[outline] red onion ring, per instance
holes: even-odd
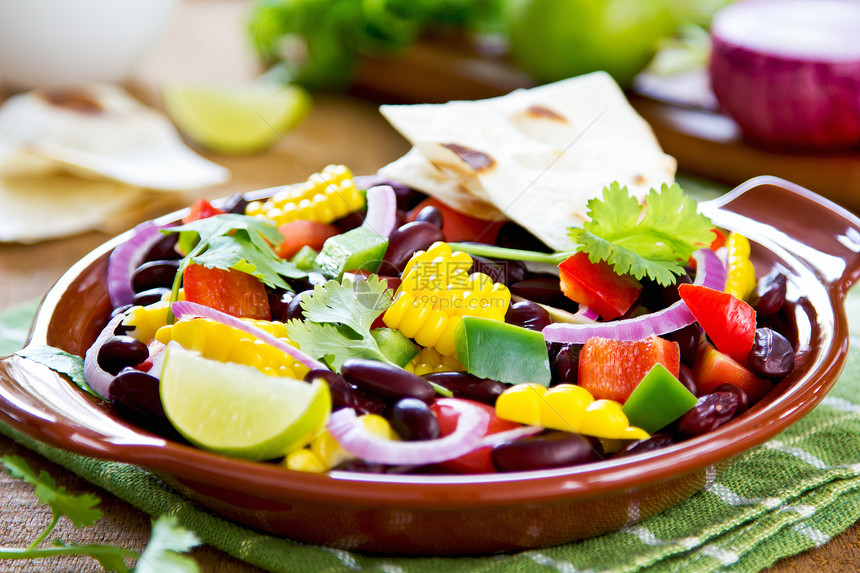
[[[414,441],[395,441],[378,438],[369,434],[360,422],[353,409],[345,408],[334,412],[329,418],[327,429],[344,450],[361,459],[376,463],[396,465],[422,465],[436,463],[456,458],[469,452],[476,448],[487,430],[490,419],[489,414],[481,408],[471,407],[469,403],[462,400],[441,398],[436,401],[443,405],[447,405],[459,412],[457,427],[452,433],[444,437],[432,440]]]
[[[163,236],[160,232],[161,227],[149,220],[135,227],[132,236],[125,242],[115,248],[110,254],[107,272],[107,290],[113,309],[133,302],[134,293],[132,289],[131,280],[132,273],[141,263],[146,253]]]
[[[177,319],[192,318],[208,318],[238,329],[257,338],[266,343],[282,351],[310,369],[329,369],[327,366],[303,352],[294,346],[288,344],[269,333],[238,318],[209,307],[200,304],[187,301],[180,301],[172,304],[172,312]]]
[[[684,302],[680,300],[665,309],[635,318],[606,322],[597,322],[589,324],[577,324],[555,323],[546,326],[542,331],[547,341],[569,344],[583,344],[591,337],[609,338],[621,341],[632,341],[644,339],[652,335],[659,335],[672,332],[693,323],[695,319]],[[694,284],[723,291],[726,285],[727,273],[725,266],[716,254],[708,249],[699,249],[693,256],[697,264],[697,271]]]
[[[367,189],[367,213],[362,226],[370,228],[383,237],[388,237],[396,226],[396,214],[397,204],[395,190],[389,185],[377,185]]]

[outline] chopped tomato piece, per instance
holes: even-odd
[[[186,300],[207,306],[237,317],[271,320],[271,312],[264,284],[254,276],[234,269],[226,270],[215,268],[208,268],[202,265],[192,264],[186,270],[183,276],[183,286]]]
[[[578,384],[590,392],[595,399],[611,399],[623,404],[655,364],[660,363],[677,378],[680,366],[680,349],[677,343],[653,335],[648,338],[636,341],[619,341],[612,339],[593,337],[584,344],[579,355]]]
[[[443,220],[442,230],[447,242],[472,241],[491,244],[495,242],[498,234],[504,222],[490,221],[477,218],[458,212],[444,203],[434,198],[429,198],[424,200],[411,210],[407,215],[407,222],[414,221],[420,211],[424,208],[430,206],[436,207],[442,212]]]
[[[225,213],[226,212],[214,206],[206,199],[201,197],[196,200],[191,207],[189,214],[182,218],[182,222],[186,224],[193,221]]]
[[[715,252],[725,245],[727,238],[727,234],[722,230],[718,228],[713,228],[712,231],[714,233],[715,237],[709,245],[709,249]]]
[[[492,473],[496,471],[491,460],[491,446],[485,446],[454,459],[442,462],[438,465],[458,473]],[[439,422],[441,437],[451,434],[457,427],[459,412],[448,406],[433,404],[431,408]],[[484,409],[491,418],[485,436],[521,427],[521,424],[498,418],[494,407],[484,404],[467,400],[462,400],[474,407]]]
[[[281,258],[290,259],[305,246],[310,247],[317,251],[321,250],[324,243],[327,239],[340,233],[339,229],[332,225],[309,220],[297,220],[282,224],[278,227],[278,231],[285,237],[277,249],[277,253]]]
[[[606,261],[591,263],[586,252],[578,252],[559,264],[561,290],[569,299],[593,309],[606,321],[619,317],[629,310],[640,294],[642,286],[636,279],[628,275],[618,275]]]
[[[699,347],[692,371],[693,378],[696,384],[697,390],[700,395],[709,394],[722,384],[727,383],[741,388],[747,395],[751,404],[759,400],[773,388],[773,384],[769,381],[758,377],[744,366],[718,350],[708,342],[702,342]]]
[[[756,312],[749,304],[731,294],[698,285],[680,284],[677,291],[706,334],[717,348],[741,364],[746,365],[748,355],[753,346],[756,327]]]

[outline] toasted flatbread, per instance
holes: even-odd
[[[524,226],[549,246],[559,251],[571,248],[566,228],[581,225],[587,218],[587,202],[616,180],[641,199],[649,190],[674,181],[676,160],[662,151],[649,125],[632,108],[620,88],[608,74],[598,72],[486,100],[402,106],[381,106],[381,112],[413,145],[414,152],[456,183],[440,182],[426,176],[428,167],[410,158],[423,184],[416,187],[467,213],[497,219],[499,212]],[[402,168],[396,162],[382,172],[408,184]],[[479,213],[482,203],[494,206],[484,214]]]

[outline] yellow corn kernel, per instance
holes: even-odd
[[[167,324],[167,317],[170,306],[166,301],[160,301],[144,307],[140,306],[133,307],[127,311],[127,315],[121,324],[134,327],[126,333],[142,342],[147,343],[155,337],[156,331]]]
[[[300,219],[328,223],[365,207],[365,197],[355,185],[351,171],[343,165],[329,165],[320,172],[312,175],[305,182],[285,187],[268,200],[251,202],[246,207],[245,214],[272,220],[278,225]]]
[[[185,348],[198,351],[206,358],[226,362],[233,362],[251,366],[267,374],[301,379],[309,369],[284,352],[240,330],[216,321],[204,318],[181,319],[170,325],[163,326],[154,333],[154,338],[165,345],[171,341],[175,341]],[[252,320],[252,324],[268,332],[287,343],[292,344],[287,336],[285,327],[282,323]]]
[[[455,354],[454,333],[463,316],[476,316],[503,321],[510,303],[510,291],[502,284],[494,283],[487,275],[480,273],[467,274],[473,263],[468,254],[452,250],[445,242],[437,242],[426,251],[418,251],[408,262],[402,275],[402,282],[395,295],[393,303],[383,316],[383,322],[390,328],[396,329],[422,346],[433,348],[446,357]]]
[[[455,371],[461,371],[465,370],[461,363],[457,360],[455,356],[447,356],[443,355],[433,348],[423,348],[415,358],[406,365],[405,369],[417,375],[422,376],[429,373]]]
[[[756,287],[755,269],[750,259],[750,244],[746,237],[731,230],[726,241],[727,255],[727,282],[725,291],[743,300],[747,299]]]
[[[308,449],[302,448],[287,455],[283,462],[286,467],[291,470],[308,472],[313,473],[325,473],[328,469],[321,459]]]

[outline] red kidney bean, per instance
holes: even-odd
[[[509,287],[512,294],[540,303],[557,306],[559,302],[566,298],[561,291],[559,278],[551,275],[536,275],[529,278],[514,283]]]
[[[143,258],[143,262],[177,259],[182,258],[175,248],[179,237],[179,233],[171,233],[165,235],[156,242],[147,252]]]
[[[734,416],[736,416],[748,410],[749,404],[748,396],[742,388],[730,383],[723,383],[714,388],[713,392],[727,392],[735,394],[738,399],[738,405]]]
[[[124,368],[137,365],[145,361],[149,356],[149,350],[146,344],[132,337],[125,335],[118,335],[108,338],[98,351],[97,360],[99,367],[106,372],[116,375]]]
[[[582,345],[569,344],[565,344],[560,346],[557,351],[552,357],[552,369],[553,383],[563,383],[576,384],[578,380],[578,360]]]
[[[219,208],[227,213],[238,214],[244,214],[249,201],[245,198],[244,193],[236,192],[222,200],[218,205]]]
[[[770,379],[777,379],[785,377],[793,370],[795,362],[795,355],[791,343],[781,334],[769,328],[758,328],[755,333],[753,346],[748,356],[747,363],[750,370],[758,376]]]
[[[494,466],[499,472],[522,471],[570,466],[597,460],[601,457],[591,441],[587,437],[574,433],[553,431],[543,434],[522,439],[504,442],[494,445],[491,451],[491,458]]]
[[[159,287],[171,287],[179,267],[179,259],[173,259],[171,260],[149,261],[136,268],[132,274],[131,280],[132,284],[132,290],[136,293]]]
[[[695,360],[701,336],[698,323],[693,323],[687,326],[663,336],[667,340],[677,342],[679,346],[681,363],[691,367]]]
[[[425,222],[433,225],[441,229],[443,225],[444,219],[442,211],[434,206],[430,205],[421,209],[416,216],[414,220],[418,222]]]
[[[738,396],[733,392],[717,392],[701,396],[694,407],[683,415],[678,421],[677,430],[680,435],[686,437],[698,436],[714,430],[729,421],[734,415],[738,406]]]
[[[121,404],[127,409],[138,413],[157,418],[166,418],[159,395],[159,380],[150,374],[129,368],[120,371],[110,384],[108,391],[109,398],[113,404]]]
[[[304,381],[311,382],[317,379],[323,379],[329,387],[331,394],[333,411],[346,407],[352,408],[359,414],[373,414],[382,415],[385,410],[385,403],[375,396],[370,395],[349,384],[340,374],[326,369],[311,369],[304,377]]]
[[[496,240],[496,244],[501,247],[528,250],[542,252],[551,252],[552,250],[539,239],[518,224],[511,222],[506,222],[500,229]]]
[[[440,435],[440,428],[438,420],[425,402],[415,398],[404,398],[399,400],[389,408],[387,417],[391,426],[404,441],[419,441],[437,439]]]
[[[498,397],[508,386],[496,380],[480,378],[465,372],[439,372],[423,375],[425,379],[446,388],[452,392],[454,397],[472,400],[490,405],[494,405]]]
[[[356,211],[346,215],[332,223],[343,233],[361,226],[364,221],[366,215],[365,211]]]
[[[679,367],[679,374],[678,379],[684,387],[694,395],[698,396],[698,389],[695,380],[689,367],[682,363]]]
[[[158,287],[139,292],[134,294],[133,299],[133,304],[141,306],[147,306],[161,300],[165,295],[170,293],[172,289],[165,287]]]
[[[296,294],[292,292],[279,289],[268,292],[268,300],[271,312],[271,316],[272,320],[282,322],[286,321],[290,302],[295,295]]]
[[[388,245],[379,270],[380,274],[399,275],[415,252],[421,250],[426,250],[434,243],[438,241],[444,241],[444,236],[440,228],[428,222],[413,221],[394,230],[389,237]]]
[[[787,289],[787,280],[785,275],[775,270],[762,277],[757,283],[756,288],[752,296],[752,305],[756,311],[757,318],[762,319],[767,318],[774,315],[780,311],[785,302]]]
[[[431,384],[419,376],[391,364],[374,360],[358,358],[349,358],[342,364],[341,373],[348,382],[365,391],[375,395],[385,400],[390,400],[411,397],[421,400],[429,404],[435,400],[436,393]]]
[[[313,294],[313,290],[305,290],[294,295],[288,304],[287,311],[285,317],[288,320],[293,319],[304,320],[304,315],[301,306],[302,299],[309,300]]]
[[[549,313],[542,307],[536,303],[526,300],[511,303],[505,316],[505,322],[531,330],[540,331],[551,323]]]
[[[479,272],[487,275],[495,282],[509,285],[524,280],[527,273],[525,265],[520,261],[516,261],[501,259],[490,259],[478,256],[472,255],[473,264],[469,273]]]
[[[671,434],[665,433],[655,433],[646,439],[633,442],[615,453],[612,457],[620,457],[653,451],[663,448],[673,443],[673,438]]]

